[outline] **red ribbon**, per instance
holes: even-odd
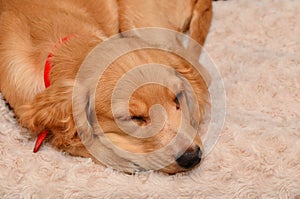
[[[44,83],[46,88],[48,88],[50,85],[50,73],[52,66],[51,59],[53,56],[52,52],[51,54],[50,52],[45,63],[44,72]],[[39,133],[39,135],[37,137],[34,149],[33,150],[34,153],[38,152],[38,151],[46,137],[48,133],[48,131],[46,130]],[[71,36],[67,37],[64,37],[59,43],[54,46],[54,50],[55,49],[61,44],[67,41]]]

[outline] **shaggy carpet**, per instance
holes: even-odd
[[[206,49],[218,67],[223,78],[226,90],[227,102],[227,112],[225,126],[214,149],[205,159],[200,167],[190,172],[170,176],[155,172],[147,172],[134,175],[123,174],[96,164],[89,159],[68,156],[46,145],[36,154],[31,153],[35,141],[28,139],[23,129],[18,126],[12,112],[7,107],[4,100],[0,96],[0,198],[296,198],[300,199],[300,0],[231,0],[214,2],[214,21],[206,45]]]

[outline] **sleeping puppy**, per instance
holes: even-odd
[[[203,115],[208,93],[206,83],[190,63],[179,56],[166,51],[151,49],[138,50],[121,56],[108,66],[99,80],[94,94],[87,92],[89,77],[93,75],[93,66],[83,78],[85,82],[80,94],[76,96],[83,103],[77,105],[72,102],[77,75],[84,60],[97,45],[119,33],[137,28],[152,27],[166,28],[180,32],[189,32],[190,36],[199,43],[203,45],[210,26],[212,12],[210,0],[149,0],[141,2],[140,0],[98,0],[94,1],[78,0],[11,0],[0,0],[0,90],[14,111],[21,125],[31,130],[33,138],[43,131],[47,131],[46,141],[55,147],[72,155],[92,158],[97,162],[130,173],[147,170],[158,170],[168,173],[175,173],[188,170],[196,166],[200,162],[203,150],[199,135],[190,137],[188,132],[192,125],[188,118],[182,115],[181,109],[186,105],[188,92],[182,79],[178,74],[185,78],[191,85],[195,93],[198,107],[199,122]],[[119,99],[117,115],[112,112],[112,98],[114,89],[120,78],[126,73],[142,65],[153,63],[161,64],[169,67],[159,73],[165,77],[163,81],[175,88],[172,92],[161,85],[149,84],[140,87],[133,92],[128,102],[128,107],[120,105],[127,99]],[[163,125],[155,135],[144,138],[138,138],[130,135],[122,130],[115,120],[122,123],[133,122],[137,128],[150,126],[153,121],[157,120],[158,114],[151,114],[151,108],[159,103],[164,109],[166,119]],[[143,154],[155,152],[170,142],[176,135],[182,119],[186,123],[183,133],[182,140],[187,139],[192,143],[184,149],[180,140],[170,149],[152,159],[131,155],[125,152],[133,154]],[[93,138],[99,140],[97,147],[102,159],[97,158],[86,146],[79,135],[78,131],[91,133]],[[103,136],[115,146],[122,149],[122,153],[104,144]],[[99,135],[92,130],[95,123],[101,124],[103,135]],[[167,165],[158,166],[162,160],[171,160]],[[141,75],[155,75],[155,69]],[[91,98],[95,99],[93,103],[89,102]],[[88,123],[84,122],[84,118],[88,118]],[[90,110],[91,103],[95,109]],[[129,117],[123,112],[129,112]]]

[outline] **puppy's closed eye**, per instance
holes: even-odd
[[[127,122],[133,121],[139,124],[140,125],[147,124],[149,122],[149,118],[141,115],[130,115],[132,116],[127,117],[129,116],[117,116],[116,119],[120,121]]]
[[[145,117],[141,116],[137,116],[133,115],[135,116],[131,116],[131,119],[139,124],[146,124],[148,121],[149,120]]]

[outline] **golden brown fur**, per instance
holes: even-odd
[[[92,157],[79,140],[72,114],[72,95],[75,78],[81,64],[89,52],[98,44],[121,31],[144,27],[162,27],[184,32],[189,30],[191,37],[203,45],[210,26],[211,14],[211,0],[178,0],[174,1],[164,0],[149,0],[142,3],[138,0],[87,0],[50,0],[0,0],[0,90],[16,113],[21,125],[30,129],[35,137],[41,131],[45,129],[51,131],[47,140],[54,146],[73,155]],[[192,66],[178,56],[158,50],[145,50],[130,53],[116,60],[109,68],[101,79],[97,89],[96,98],[96,106],[97,118],[104,127],[104,131],[118,133],[107,133],[108,137],[115,143],[125,149],[134,152],[146,152],[153,151],[165,144],[173,137],[175,132],[167,133],[166,128],[155,136],[148,139],[137,139],[127,136],[115,125],[110,108],[110,99],[117,80],[127,71],[141,64],[150,63],[159,63],[171,66],[189,80],[196,91],[199,106],[202,110],[206,102],[207,89],[202,77],[196,74]],[[176,110],[171,108],[175,95],[158,86],[149,85],[141,88],[135,92],[130,101],[130,110],[132,115],[143,115],[148,118],[149,109],[153,104],[160,103],[169,110]],[[54,53],[52,60],[53,66],[50,76],[51,86],[45,90],[43,77],[44,63],[50,51]],[[172,173],[185,170],[174,163],[174,164],[161,170]],[[74,35],[70,40],[62,44],[54,50],[52,49],[62,37]],[[169,112],[170,123],[174,124],[178,123],[177,112]],[[196,137],[194,142],[201,147],[200,137]],[[155,98],[148,98],[154,94],[161,97]]]

